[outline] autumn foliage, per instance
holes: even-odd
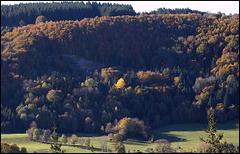
[[[108,16],[89,18],[85,18],[81,20],[68,20],[41,22],[37,24],[30,24],[20,27],[15,27],[8,32],[4,32],[1,38],[1,78],[2,126],[4,130],[17,129],[26,130],[32,121],[37,121],[39,127],[47,128],[52,126],[43,120],[47,118],[58,121],[59,131],[66,133],[80,131],[93,132],[102,131],[107,124],[116,120],[120,120],[117,128],[121,128],[123,133],[133,132],[128,125],[143,129],[141,121],[154,128],[170,123],[193,122],[205,121],[206,108],[213,107],[216,112],[216,120],[223,122],[238,117],[239,109],[239,85],[239,18],[235,15],[221,17],[211,14],[193,14],[141,14],[133,16],[128,15],[118,16]],[[79,63],[66,56],[68,55],[81,58],[103,67],[96,69],[82,69]],[[130,121],[123,117],[130,117]],[[132,119],[136,117],[139,121]]]

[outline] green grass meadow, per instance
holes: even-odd
[[[1,142],[6,142],[10,144],[12,143],[16,143],[19,147],[21,147],[23,146],[27,148],[27,152],[31,153],[35,151],[38,153],[48,153],[50,148],[50,144],[44,144],[32,141],[27,138],[27,134],[23,133],[19,134],[1,134]],[[74,147],[62,146],[62,149],[65,149],[67,153],[91,153],[91,151],[90,150],[86,150]]]
[[[178,146],[182,148],[182,151],[186,151],[195,147],[200,143],[202,143],[199,138],[200,137],[207,138],[207,134],[203,130],[207,128],[207,125],[203,124],[177,124],[173,125],[168,125],[158,129],[152,131],[154,135],[154,140],[161,139],[167,139],[172,143],[172,147]],[[10,144],[15,142],[19,147],[23,146],[27,148],[27,151],[31,153],[35,151],[39,153],[45,153],[49,152],[50,144],[45,144],[34,142],[28,139],[26,133],[20,134],[1,134],[1,142],[6,142]],[[217,124],[218,133],[223,131],[224,135],[223,139],[225,140],[225,138],[228,143],[232,143],[239,146],[239,120],[235,120],[222,124]],[[156,143],[151,143],[138,139],[128,139],[124,141],[125,148],[126,146],[126,151],[131,150],[129,151],[138,150],[143,151],[148,148],[156,148]],[[85,139],[90,138],[91,140],[90,145],[93,145],[95,147],[100,148],[99,138],[104,137],[96,134],[92,134],[78,133],[77,136]],[[91,150],[85,150],[80,148],[64,146],[61,149],[65,149],[67,153],[91,153]],[[65,134],[68,138],[68,143],[66,144],[71,144],[71,134]],[[112,149],[113,143],[107,142],[108,149]],[[77,142],[76,145],[80,145]],[[60,133],[59,137],[62,135]]]
[[[203,124],[178,124],[174,125],[168,125],[161,128],[153,131],[156,140],[161,138],[167,139],[172,143],[172,147],[180,146],[184,151],[197,146],[197,144],[202,143],[199,138],[199,137],[203,137],[205,139],[207,138],[208,134],[204,132],[204,129],[207,129],[207,125]],[[232,143],[236,145],[239,145],[239,120],[233,120],[235,121],[230,121],[226,123],[222,124],[217,124],[217,134],[221,132],[223,132],[223,140],[225,140],[229,143]]]

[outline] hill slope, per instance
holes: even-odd
[[[19,27],[1,37],[1,83],[2,118],[4,130],[18,129],[26,130],[34,120],[40,128],[50,128],[54,119],[62,132],[74,132],[78,131],[93,132],[100,131],[101,126],[105,127],[108,122],[113,123],[114,119],[121,119],[126,116],[137,117],[144,120],[145,124],[155,128],[167,123],[196,122],[206,121],[206,109],[212,106],[216,111],[216,118],[221,122],[238,117],[239,107],[239,80],[239,19],[232,16],[219,18],[212,16],[203,16],[199,14],[171,15],[147,15],[85,18],[80,21],[52,21]],[[80,57],[93,64],[105,64],[104,68],[89,71],[80,69],[69,57],[59,56],[65,54]],[[50,117],[49,122],[45,122],[46,117]],[[68,123],[67,128],[64,123]]]

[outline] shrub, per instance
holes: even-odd
[[[239,146],[235,146],[231,143],[227,143],[225,146],[224,151],[223,149],[223,153],[239,153]]]
[[[10,151],[8,152],[13,153],[19,153],[20,150],[16,143],[12,143],[10,146]]]
[[[166,139],[159,139],[155,141],[153,142],[155,143],[168,143],[170,142]]]
[[[40,133],[38,129],[36,127],[33,132],[33,139],[38,140],[39,140]]]
[[[196,147],[191,151],[193,152],[202,153],[206,153],[208,148],[209,148],[209,144],[208,146],[206,143],[201,143],[196,146],[198,147]]]
[[[85,139],[84,138],[80,138],[79,140],[79,144],[82,145],[85,143]]]
[[[107,138],[109,139],[107,140],[111,142],[113,137],[113,133],[109,133]]]
[[[148,148],[144,151],[147,153],[154,153],[154,150],[152,148]]]
[[[112,138],[112,141],[116,143],[122,141],[124,139],[124,135],[119,133],[115,134],[114,134]]]
[[[107,124],[105,130],[106,133],[112,133],[113,131],[113,126],[110,122],[108,123]]]
[[[67,139],[67,138],[63,133],[61,137],[61,142],[66,144],[68,140]]]
[[[10,153],[10,145],[5,142],[1,142],[1,153]]]
[[[21,147],[21,149],[18,147],[16,143],[12,143],[10,146],[9,144],[5,142],[1,142],[1,153],[27,153],[27,149],[25,147]]]
[[[77,135],[73,134],[71,138],[71,143],[75,145],[75,144],[78,140],[78,139]]]
[[[85,143],[84,143],[89,149],[90,147],[90,139],[85,139]]]
[[[125,147],[122,141],[120,141],[113,147],[113,151],[117,153],[127,153],[125,151]]]
[[[47,141],[50,136],[51,132],[48,128],[47,130],[43,130],[43,134],[42,139],[43,141]]]
[[[155,149],[156,149],[156,152],[163,153],[172,153],[176,151],[172,148],[171,147],[171,143],[169,142],[164,142],[162,143],[158,143],[158,144]]]
[[[26,133],[28,136],[28,138],[33,138],[33,133],[35,128],[31,128],[27,130]]]
[[[27,153],[27,149],[25,147],[21,147],[20,153]]]

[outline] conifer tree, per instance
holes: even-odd
[[[53,140],[53,145],[52,143],[50,149],[54,150],[53,151],[53,153],[64,153],[65,151],[66,150],[62,150],[61,147],[62,145],[58,143],[58,136],[56,130],[57,129],[55,125],[55,122],[54,125],[53,129],[54,131],[52,136],[51,134],[51,136]]]
[[[216,122],[214,120],[214,110],[211,106],[210,109],[209,108],[207,115],[208,113],[208,129],[204,131],[209,134],[207,139],[206,140],[201,137],[200,136],[200,140],[209,145],[210,145],[206,151],[206,152],[211,153],[222,153],[225,148],[227,144],[227,142],[225,141],[222,143],[221,141],[223,137],[223,133],[217,134],[216,131],[217,133]]]

